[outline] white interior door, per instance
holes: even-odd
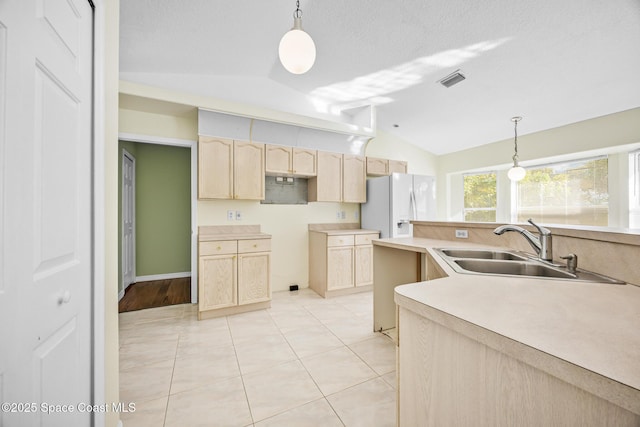
[[[135,158],[125,150],[123,150],[122,179],[122,261],[123,289],[125,289],[131,284],[135,282]]]
[[[0,401],[16,404],[16,412],[0,411],[0,426],[87,426],[91,424],[91,413],[77,411],[46,414],[39,404],[64,405],[91,404],[92,364],[91,346],[92,282],[92,63],[93,11],[87,0],[0,0],[0,179],[0,231],[2,235],[0,253]],[[36,403],[29,413],[18,405],[26,403]]]

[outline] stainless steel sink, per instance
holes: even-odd
[[[626,284],[616,279],[577,268],[575,273],[570,272],[563,266],[541,261],[534,256],[522,252],[516,251],[485,249],[438,248],[434,250],[458,273],[469,274],[489,275],[522,277],[522,276],[560,280],[565,280],[597,283]]]
[[[492,274],[509,275],[528,276],[575,279],[575,275],[535,262],[526,262],[496,261],[488,262],[485,260],[469,259],[459,260],[454,261],[460,268],[467,271],[471,271],[479,273]]]
[[[520,255],[514,252],[496,250],[476,249],[443,249],[440,251],[448,257],[457,258],[487,259],[502,260],[527,260],[528,258],[524,255]]]

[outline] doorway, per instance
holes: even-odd
[[[128,134],[119,134],[122,162],[121,180],[121,226],[120,241],[121,258],[120,312],[187,302],[197,303],[197,272],[194,268],[197,249],[194,245],[198,238],[194,232],[196,221],[196,169],[197,157],[195,141],[189,141]],[[131,228],[127,221],[129,215],[133,215]],[[134,236],[126,236],[132,228]],[[129,176],[127,169],[134,169]]]

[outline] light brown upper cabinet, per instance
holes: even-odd
[[[393,173],[407,173],[407,161],[389,160],[389,168],[388,166],[389,175]]]
[[[338,153],[319,151],[317,153],[317,176],[309,179],[308,186],[308,201],[342,202],[343,162],[343,155]]]
[[[203,199],[237,199],[264,200],[264,177],[265,173],[264,160],[264,144],[239,141],[234,141],[229,139],[201,136],[198,145],[198,198]]]
[[[265,180],[264,151],[264,144],[239,141],[234,141],[234,199],[255,200],[264,200],[265,196]]]
[[[203,199],[233,199],[234,142],[229,139],[200,136],[198,146],[198,198]]]
[[[265,166],[266,174],[272,175],[316,176],[316,150],[275,145],[268,144],[265,148]]]
[[[316,168],[317,156],[317,152],[316,150],[293,147],[293,173],[296,175],[314,177],[317,173]]]
[[[353,155],[343,154],[343,201],[351,203],[366,203],[366,161],[365,157]]]
[[[389,168],[389,160],[387,159],[376,158],[370,157],[366,157],[366,174],[369,176],[384,176],[389,175],[388,166]]]
[[[366,176],[387,176],[393,173],[407,173],[407,161],[391,160],[379,158],[367,157],[366,160]]]

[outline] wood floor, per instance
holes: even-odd
[[[191,279],[187,276],[186,278],[141,282],[130,285],[127,289],[124,296],[119,302],[119,312],[123,312],[139,310],[149,308],[188,303],[191,302]]]

